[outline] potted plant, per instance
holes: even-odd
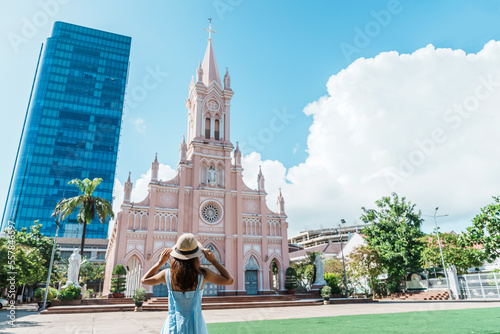
[[[294,268],[292,267],[288,267],[285,274],[285,287],[288,291],[289,294],[294,294],[297,287],[297,274]]]
[[[39,311],[41,309],[43,305],[43,301],[45,293],[45,288],[39,288],[35,290],[35,294],[34,295],[37,300],[38,307]],[[52,302],[56,297],[58,292],[56,288],[49,287],[48,293],[47,295],[46,308],[50,307]]]
[[[324,302],[323,302],[325,305],[329,303],[329,300],[331,293],[332,290],[330,286],[326,285],[321,288],[321,295],[324,299]]]
[[[126,270],[123,265],[117,265],[113,270],[112,275],[115,277],[112,277],[111,282],[111,288],[110,290],[112,293],[113,298],[123,298],[124,296],[123,292],[127,289],[125,288],[126,278],[124,277],[126,274]]]
[[[81,304],[81,288],[73,284],[72,284],[60,290],[57,296],[58,299],[64,302],[63,304],[70,305],[74,305]]]
[[[85,293],[85,298],[92,298],[94,294],[94,290],[92,289],[88,289]]]
[[[136,306],[135,309],[135,311],[142,311],[142,305],[145,299],[145,295],[146,291],[145,288],[138,288],[134,293],[132,298]]]

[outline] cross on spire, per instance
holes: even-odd
[[[213,39],[212,38],[211,36],[212,32],[215,33],[217,32],[214,30],[212,30],[212,24],[211,22],[212,18],[207,19],[209,20],[209,26],[208,30],[207,27],[205,30],[209,32],[209,40]]]

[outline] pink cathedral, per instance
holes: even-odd
[[[245,185],[242,178],[241,153],[237,144],[235,149],[230,140],[230,109],[233,92],[230,86],[230,78],[227,68],[222,83],[214,53],[210,26],[208,44],[203,61],[197,69],[196,82],[192,80],[189,86],[189,94],[186,102],[188,131],[180,146],[180,157],[176,177],[168,181],[158,180],[159,163],[155,156],[147,198],[137,203],[130,201],[132,188],[130,176],[124,186],[124,200],[109,241],[106,257],[106,273],[103,293],[109,293],[112,270],[119,263],[127,267],[127,296],[142,284],[137,279],[154,264],[165,247],[172,247],[178,237],[184,233],[193,233],[204,246],[212,250],[219,260],[235,278],[234,285],[222,287],[206,283],[204,295],[250,295],[283,292],[285,271],[289,265],[286,215],[284,209],[284,200],[280,192],[277,201],[277,212],[270,211],[266,203],[265,181],[261,170],[257,176],[258,188],[252,189]],[[167,296],[167,287],[163,284],[154,287],[145,286],[148,296]],[[202,261],[204,267],[212,267],[208,262]]]

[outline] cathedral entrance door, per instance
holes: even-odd
[[[249,295],[257,295],[258,293],[258,270],[246,270],[245,273],[245,288],[248,296]]]

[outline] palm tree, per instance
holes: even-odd
[[[82,258],[84,249],[86,228],[87,224],[90,224],[97,215],[103,225],[108,217],[109,216],[112,220],[114,216],[112,209],[112,205],[105,199],[96,196],[92,196],[97,186],[102,182],[102,178],[94,178],[94,180],[84,179],[85,180],[75,179],[71,180],[68,184],[77,186],[82,193],[81,195],[66,199],[62,199],[56,206],[52,215],[61,215],[61,221],[68,217],[76,208],[80,208],[78,212],[77,219],[80,224],[83,224],[83,229],[81,245],[81,254]]]

